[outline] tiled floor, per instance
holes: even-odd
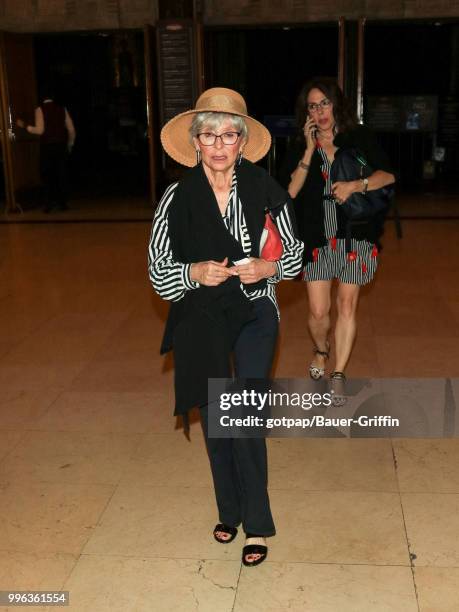
[[[208,462],[199,425],[193,424],[189,442],[172,417],[172,362],[159,356],[158,349],[167,308],[153,293],[146,278],[146,246],[150,225],[138,223],[0,225],[0,590],[70,590],[71,610],[93,612],[205,612],[299,611],[312,612],[456,612],[459,608],[459,444],[457,440],[269,439],[271,500],[279,534],[270,541],[269,559],[255,570],[240,567],[241,536],[228,546],[218,545],[210,535],[216,516]],[[415,377],[459,376],[459,259],[457,252],[459,221],[406,221],[403,241],[395,239],[393,224],[389,224],[376,282],[364,290],[359,311],[360,330],[349,372],[352,376]],[[304,285],[284,282],[279,291],[282,320],[275,374],[286,377],[303,376],[311,350],[305,324],[307,308]]]
[[[102,221],[127,220],[132,221],[151,220],[154,211],[146,195],[144,196],[116,197],[112,196],[98,197],[72,197],[69,203],[69,209],[65,211],[54,210],[50,213],[44,213],[40,206],[24,205],[23,212],[0,213],[0,223],[6,222],[21,223],[37,222]],[[402,193],[397,195],[396,209],[401,217],[414,218],[448,218],[459,219],[459,200],[457,196],[450,194],[427,193],[415,195]],[[0,201],[0,208],[4,207],[4,203]]]
[[[153,208],[146,195],[144,196],[116,197],[112,196],[100,197],[71,197],[68,210],[62,211],[55,209],[48,213],[44,212],[41,206],[25,205],[23,209],[18,209],[14,212],[0,214],[0,222],[57,222],[103,220],[109,221],[130,220],[151,220],[154,212]]]

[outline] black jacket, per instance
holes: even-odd
[[[185,414],[189,409],[206,404],[208,395],[208,378],[227,378],[231,376],[230,357],[233,346],[244,324],[253,319],[251,302],[240,289],[239,277],[233,277],[215,287],[203,286],[188,292],[180,301],[172,302],[160,352],[174,351],[175,371],[175,391],[176,399],[175,414]],[[213,192],[202,167],[199,165],[187,171],[177,187],[169,212],[168,222],[171,245],[175,260],[188,263],[212,260],[221,261],[228,255],[229,265],[245,256],[240,244],[226,229]],[[289,200],[288,194],[262,169],[244,159],[236,169],[239,195],[252,245],[252,256],[259,257],[258,248],[265,219],[265,208],[275,208]],[[250,285],[252,289],[264,288],[266,279]]]
[[[321,157],[317,150],[313,154],[309,170],[304,185],[294,200],[294,205],[300,238],[305,244],[304,258],[306,262],[313,260],[312,252],[315,248],[319,248],[327,244],[324,227],[324,216],[323,197],[325,181],[321,171]],[[374,136],[366,127],[360,125],[351,131],[340,133],[335,137],[334,144],[338,147],[354,148],[360,150],[365,156],[370,165],[376,170],[382,170],[393,173],[390,162]],[[337,238],[353,238],[357,240],[366,240],[379,246],[379,239],[382,234],[386,211],[383,212],[364,222],[353,223],[349,221],[341,207],[337,205]],[[295,141],[288,149],[279,174],[279,182],[286,188],[289,183],[291,174],[295,169],[304,152],[305,144]]]

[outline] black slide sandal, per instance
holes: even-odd
[[[268,547],[264,545],[258,544],[247,544],[243,547],[242,556],[242,562],[244,566],[248,567],[252,567],[260,564],[266,559],[268,552]],[[245,556],[257,554],[261,555],[259,559],[252,561],[247,561]],[[246,539],[255,538],[263,538],[266,536],[261,536],[253,534],[246,534]]]
[[[238,531],[236,527],[231,527],[225,524],[219,523],[214,527],[213,533],[215,540],[220,543],[225,544],[229,543],[234,540],[236,536]],[[228,533],[231,537],[227,539],[221,539],[215,534],[218,532]]]

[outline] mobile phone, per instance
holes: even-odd
[[[314,121],[314,125],[313,123],[312,128],[311,134],[313,138],[316,138],[317,134],[317,126]],[[309,119],[313,119],[311,113],[308,113],[308,117]]]

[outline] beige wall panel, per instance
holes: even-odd
[[[120,27],[124,28],[137,27],[141,27],[147,24],[155,24],[157,19],[156,2],[153,0],[119,0],[120,12]]]
[[[341,16],[352,18],[363,16],[373,19],[384,18],[388,19],[434,17],[459,17],[459,0],[201,0],[205,24],[220,24],[299,23],[304,22],[335,21]],[[52,31],[110,29],[143,27],[146,23],[153,24],[157,21],[157,0],[0,0],[0,29],[16,31]]]
[[[422,16],[426,17],[447,16],[455,17],[459,16],[459,0],[405,0],[404,4],[405,6],[405,17],[417,17]]]
[[[285,21],[286,17],[292,10],[292,0],[279,0],[274,2],[267,0],[206,0],[204,3],[205,18],[207,22],[223,23],[226,18],[226,22],[239,23],[249,22],[247,23],[260,22],[267,23],[272,22]]]
[[[375,18],[404,18],[404,2],[400,0],[386,0],[382,2],[381,0],[366,0],[365,4],[364,16]]]
[[[33,0],[0,0],[2,6],[2,10],[0,14],[2,21],[0,24],[0,29],[5,29],[6,26],[14,25],[20,29],[24,22],[30,19],[34,12]]]
[[[317,17],[320,20],[329,20],[333,21],[337,19],[342,15],[358,17],[365,11],[365,0],[291,0],[291,7],[297,17],[302,16],[309,19]]]
[[[280,0],[276,1],[268,0],[205,0],[205,22],[210,23],[222,23],[226,22],[239,23],[263,23],[286,22],[290,21],[295,22],[318,20],[335,20],[341,15],[347,12],[352,12],[358,16],[364,0]]]
[[[129,28],[141,28],[147,23],[155,23],[157,17],[156,0],[0,0],[0,29],[31,32],[38,31],[62,31]]]
[[[118,5],[117,0],[78,0],[77,2],[68,3],[68,13],[75,13],[73,14],[68,14],[67,25],[66,29],[83,29],[106,28],[115,28],[119,27],[119,22]]]
[[[459,17],[459,0],[283,0],[204,0],[204,22],[210,24],[241,23],[277,23],[337,20],[341,16],[349,18],[357,18],[363,16],[370,18],[386,18]]]
[[[33,0],[3,0],[4,10],[5,17],[12,20],[22,19],[25,18],[31,14],[33,9]]]
[[[66,5],[65,0],[37,0],[36,5],[36,11],[37,15],[41,18],[52,17],[57,17],[61,18],[65,17],[66,13]]]

